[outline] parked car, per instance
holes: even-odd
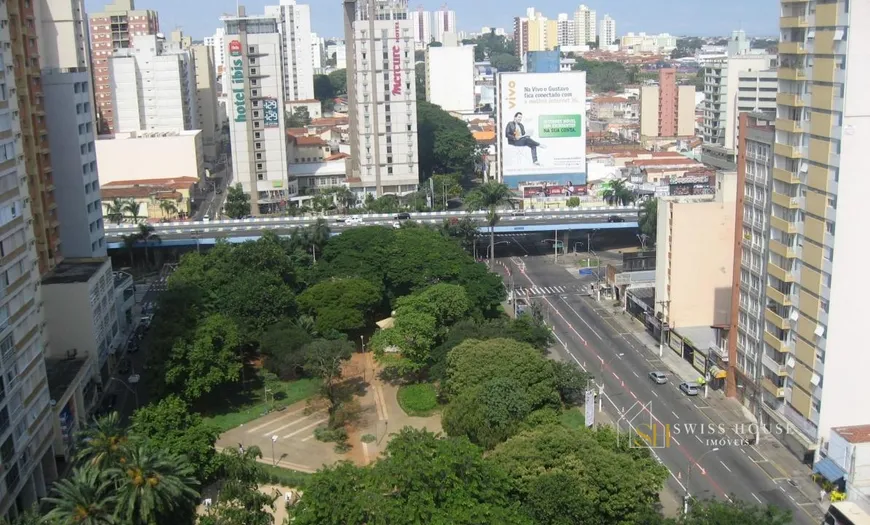
[[[625,222],[625,218],[615,215],[608,217],[608,222],[613,223],[618,223]]]
[[[695,396],[699,394],[699,389],[697,385],[688,382],[684,382],[679,385],[679,389],[687,396]]]
[[[348,219],[344,216],[339,215],[341,216],[336,216],[334,219],[335,222],[339,223],[343,223]]]
[[[668,382],[668,378],[664,373],[656,371],[651,371],[648,375],[651,380],[657,384],[665,384]]]
[[[510,215],[513,216],[517,217],[518,216],[525,216],[525,211],[523,210],[514,210],[510,212]]]
[[[406,212],[402,212],[395,215],[395,219],[398,220],[407,220],[411,219],[410,213]]]

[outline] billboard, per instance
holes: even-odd
[[[281,117],[281,113],[278,108],[278,101],[274,98],[263,98],[264,120],[264,127],[269,128],[279,127],[279,120]]]
[[[586,73],[581,71],[554,73],[499,73],[498,78],[498,141],[499,163],[503,180],[510,188],[516,188],[520,182],[546,181],[569,185],[569,181],[576,185],[586,185],[586,159],[585,154],[586,130]]]

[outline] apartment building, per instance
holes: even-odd
[[[225,31],[222,27],[216,29],[215,34],[209,37],[205,37],[202,43],[210,48],[217,78],[223,75],[225,67]]]
[[[583,46],[591,42],[595,42],[597,35],[597,28],[596,11],[585,5],[580,5],[574,14],[575,32],[575,45]]]
[[[424,50],[432,40],[432,13],[428,11],[424,11],[421,5],[417,9],[408,13],[411,21],[412,31],[416,50]]]
[[[733,170],[736,166],[735,152],[737,145],[737,120],[740,112],[749,111],[775,111],[777,85],[776,72],[770,69],[775,62],[775,57],[768,55],[748,55],[744,54],[708,60],[704,68],[704,88],[702,136],[704,140],[702,155],[704,162],[720,169]]]
[[[109,70],[110,86],[115,110],[114,133],[123,133],[148,130],[182,130],[200,129],[196,107],[196,85],[194,64],[189,51],[172,45],[159,35],[140,35],[131,47],[117,50],[109,59]]]
[[[632,53],[669,53],[677,47],[677,37],[667,33],[663,33],[656,35],[649,35],[643,32],[637,33],[630,32],[621,36],[619,45],[620,51]]]
[[[416,88],[413,33],[406,2],[402,0],[361,0],[345,3],[345,25],[350,56],[348,78],[357,80],[348,84],[351,130],[351,169],[347,171],[350,188],[362,199],[367,193],[379,197],[385,194],[405,194],[416,191],[419,180],[419,170],[417,149]]]
[[[475,107],[474,84],[474,46],[444,46],[440,47],[431,47],[426,50],[425,64],[426,86],[426,100],[441,107],[446,111],[474,111]]]
[[[34,5],[37,18],[40,22],[37,31],[41,53],[40,60],[42,68],[90,68],[90,50],[88,42],[88,24],[85,14],[84,0],[38,0]]]
[[[283,49],[285,42],[279,26],[281,22],[273,16],[247,15],[242,7],[237,15],[221,17],[225,25],[227,64],[227,72],[223,77],[223,92],[227,94],[234,178],[251,197],[252,212],[254,216],[279,210],[296,191],[288,184],[285,125],[283,112],[285,104],[284,93]]]
[[[608,15],[605,15],[602,20],[599,29],[599,36],[600,38],[599,43],[600,47],[612,46],[617,37],[615,20]]]
[[[576,45],[576,25],[573,19],[566,13],[561,13],[557,15],[557,42],[560,47],[571,46]]]
[[[672,68],[664,68],[659,70],[658,85],[645,85],[640,88],[640,129],[641,137],[679,137],[694,136],[695,120],[695,86],[676,85],[676,70]]]
[[[276,6],[266,6],[264,14],[275,18],[278,22],[279,32],[282,38],[282,59],[284,98],[285,102],[314,99],[313,81],[314,73],[311,55],[311,33],[310,10],[308,5],[297,4],[296,0],[281,0],[280,5]]]
[[[314,74],[322,74],[325,63],[325,38],[317,36],[317,33],[311,32],[311,55]]]
[[[210,47],[200,44],[196,44],[189,47],[194,66],[195,88],[195,108],[196,119],[202,132],[203,154],[206,160],[211,164],[215,163],[221,152],[221,121],[217,100],[216,72]]]
[[[529,51],[542,51],[551,50],[559,45],[558,36],[558,20],[551,20],[545,17],[533,8],[529,8],[525,17],[515,17],[514,22],[514,44],[517,54],[520,58]]]
[[[756,378],[761,385],[756,398],[763,420],[792,428],[787,446],[799,456],[812,449],[825,454],[831,427],[867,424],[867,411],[856,407],[864,370],[870,362],[860,343],[866,321],[861,303],[870,291],[863,276],[866,247],[861,220],[870,183],[863,173],[866,146],[870,137],[870,102],[864,94],[869,81],[865,58],[870,46],[863,36],[870,27],[870,5],[862,2],[828,1],[782,2],[781,7],[777,105],[769,183],[770,207],[760,232],[747,231],[744,217],[744,237],[769,239],[767,253],[760,253],[767,280],[749,274],[747,302],[763,310],[764,322],[738,321],[737,333],[757,331],[762,341],[736,340],[733,354],[756,352],[761,356]],[[738,164],[742,166],[750,152],[739,149]],[[737,396],[741,385],[733,384],[728,394]]]
[[[449,10],[445,4],[441,8],[433,13],[433,40],[440,43],[445,43],[445,33],[457,34],[456,15],[455,11]]]
[[[95,94],[98,134],[110,134],[116,132],[114,98],[109,70],[110,66],[109,61],[116,51],[132,47],[136,37],[147,35],[156,35],[159,31],[158,15],[154,10],[136,10],[133,0],[114,0],[114,2],[105,6],[104,11],[90,14],[89,19],[91,53],[91,67]]]

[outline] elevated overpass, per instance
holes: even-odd
[[[148,241],[148,246],[163,247],[215,244],[220,239],[235,243],[258,239],[264,231],[272,231],[279,235],[290,235],[294,230],[312,225],[319,217],[291,217],[287,216],[209,221],[190,221],[153,224],[156,235],[160,237],[160,242]],[[570,208],[517,212],[505,211],[495,229],[496,234],[516,234],[586,230],[631,229],[638,227],[637,218],[638,208],[634,206],[602,206],[593,208]],[[422,224],[441,225],[444,220],[470,218],[476,222],[481,235],[488,234],[490,229],[486,221],[486,212],[449,211],[410,213],[411,220]],[[367,225],[391,226],[395,221],[395,214],[360,214],[361,223],[355,224],[339,221],[333,216],[325,217],[331,230],[336,234],[351,228]],[[107,242],[110,249],[124,247],[123,236],[137,233],[139,226],[132,224],[105,226]],[[623,221],[610,222],[615,216]],[[137,246],[145,245],[141,240]]]

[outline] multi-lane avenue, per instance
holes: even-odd
[[[725,425],[724,431],[708,428],[719,420],[701,396],[690,398],[678,390],[679,383],[697,378],[677,377],[633,336],[608,317],[614,315],[590,295],[589,288],[562,266],[553,264],[552,257],[526,257],[520,265],[505,259],[505,265],[513,268],[514,285],[539,292],[549,290],[553,293],[538,293],[534,300],[544,308],[559,342],[569,356],[595,377],[596,384],[603,383],[603,409],[627,431],[630,425],[642,426],[649,435],[649,428],[670,428],[669,440],[662,432],[657,437],[655,454],[671,473],[667,485],[680,497],[688,492],[695,497],[737,498],[749,502],[774,505],[792,510],[795,524],[819,523],[822,519],[815,504],[799,491],[752,446],[740,442],[749,435],[735,433],[733,426]],[[669,376],[668,384],[655,384],[648,376],[649,371],[663,371]]]

